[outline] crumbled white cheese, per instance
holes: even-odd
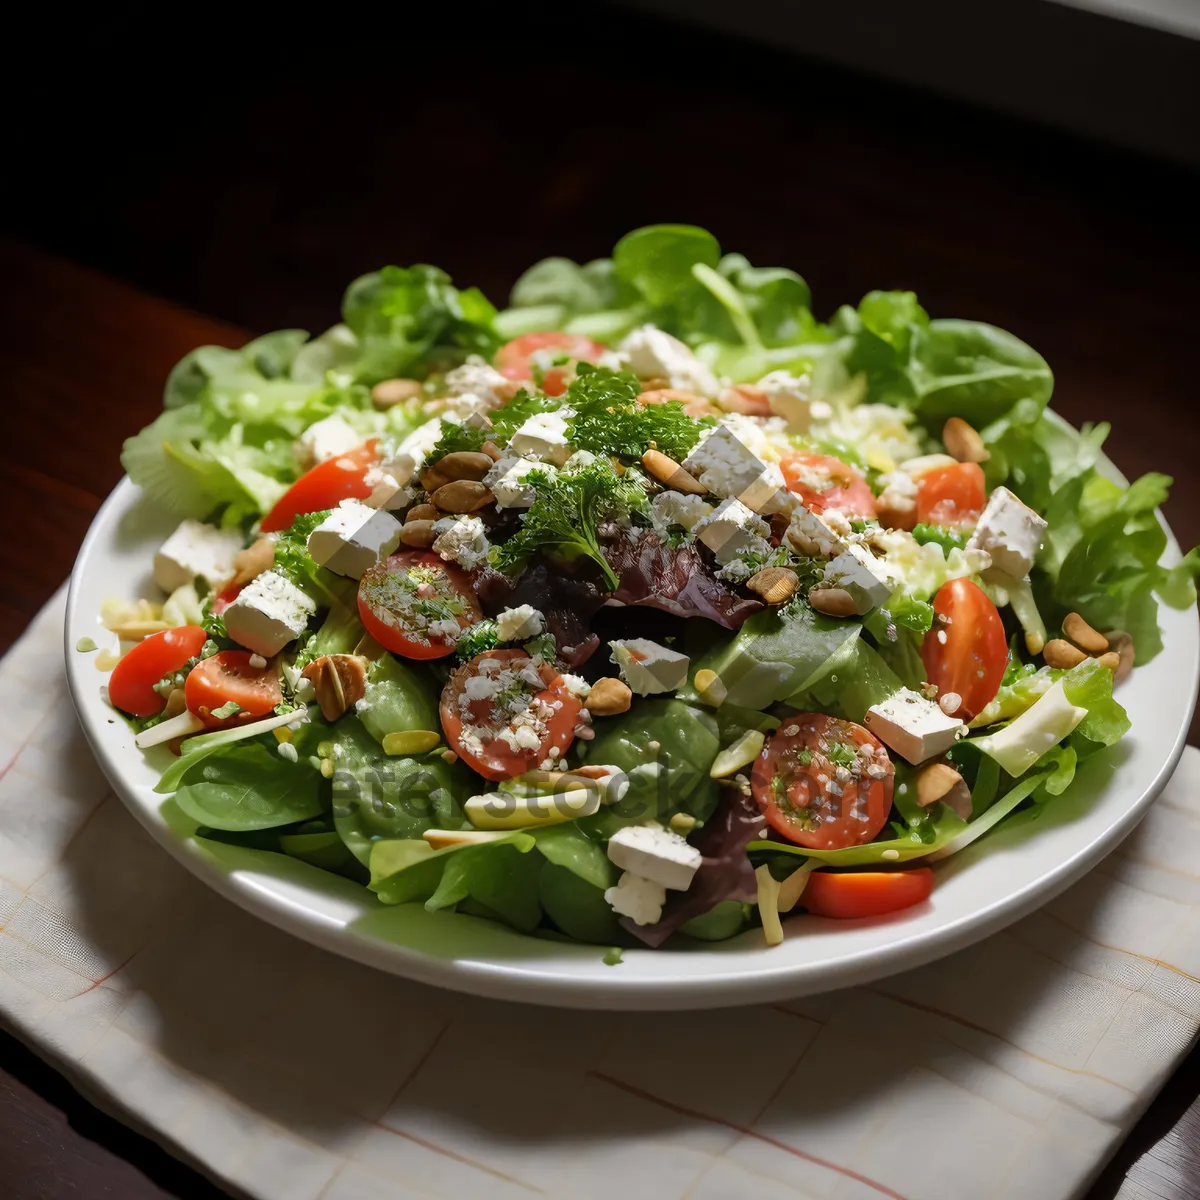
[[[882,474],[877,481],[881,488],[877,501],[877,509],[900,516],[914,513],[916,508],[917,482],[911,474],[902,469]]]
[[[548,463],[531,458],[507,456],[497,461],[485,476],[483,482],[494,495],[498,506],[504,508],[529,508],[537,495],[534,485],[526,480],[531,472],[538,471],[552,477],[557,473],[556,468]]]
[[[864,613],[886,602],[893,590],[885,565],[863,546],[858,544],[851,544],[826,566],[823,577],[823,586],[840,588],[848,592],[856,601],[859,611]]]
[[[564,673],[559,677],[569,692],[574,696],[582,700],[586,700],[592,686],[588,681],[579,675]]]
[[[755,386],[765,393],[772,412],[786,421],[789,433],[805,434],[815,420],[828,420],[832,415],[832,410],[826,402],[811,399],[811,378],[806,374],[797,377],[784,370],[775,370],[761,378]]]
[[[843,515],[835,510],[827,510],[819,516],[802,505],[798,504],[792,512],[784,539],[798,554],[808,557],[829,559],[843,553],[847,547],[845,537],[834,525],[849,527]]]
[[[690,532],[698,521],[707,516],[713,511],[713,507],[700,496],[669,490],[657,494],[651,503],[651,516],[656,526],[666,529],[671,526],[678,526]]]
[[[662,886],[648,879],[626,872],[621,875],[616,886],[606,889],[604,893],[605,900],[616,913],[627,917],[640,926],[654,924],[661,918],[663,905],[666,900],[666,892]]]
[[[335,414],[315,422],[302,432],[294,446],[294,453],[302,468],[308,468],[357,448],[364,440],[363,436],[357,431],[340,415]]]
[[[1023,579],[1032,568],[1048,523],[1006,487],[997,487],[992,493],[967,546],[967,550],[981,550],[990,555],[993,565],[1017,579]]]
[[[767,523],[738,499],[731,498],[723,501],[713,512],[696,523],[692,531],[697,538],[712,550],[719,564],[725,565],[737,558],[749,556],[766,557],[772,552],[767,538],[771,529]]]
[[[496,618],[498,636],[501,641],[508,642],[529,640],[543,632],[545,628],[545,621],[542,613],[529,604],[524,604],[514,608],[507,608],[501,611]]]
[[[665,379],[669,387],[709,397],[715,397],[720,392],[720,384],[712,372],[682,341],[649,324],[634,330],[625,337],[618,347],[616,358],[620,369],[630,370],[641,379]]]
[[[477,403],[465,406],[475,411],[486,410],[499,406],[503,401],[509,386],[509,380],[478,355],[470,355],[462,365],[448,372],[443,379],[447,398],[454,402],[469,397]],[[458,411],[452,402],[449,409]]]
[[[535,414],[524,422],[511,437],[508,448],[512,454],[522,457],[544,460],[556,466],[563,466],[571,455],[566,429],[568,413],[563,410]]]
[[[485,562],[490,548],[482,520],[474,516],[449,516],[434,522],[435,539],[431,548],[445,560],[452,561],[471,571]]]
[[[607,855],[614,865],[631,874],[650,880],[666,889],[684,891],[689,888],[702,860],[700,851],[688,843],[683,837],[660,826],[625,826],[611,836],[607,845]]]

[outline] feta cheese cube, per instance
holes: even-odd
[[[767,464],[749,449],[733,429],[722,423],[696,446],[681,465],[712,493],[724,497],[735,497],[755,485],[767,468]]]
[[[335,573],[359,580],[364,572],[395,551],[400,542],[401,523],[387,511],[377,510],[357,500],[347,498],[328,517],[312,531],[307,540],[307,549],[314,561]]]
[[[435,417],[419,426],[403,439],[389,457],[367,473],[366,480],[373,490],[365,502],[373,508],[397,509],[406,507],[415,495],[409,486],[424,464],[427,456],[442,436],[442,419]]]
[[[235,575],[234,558],[244,545],[240,532],[220,529],[193,519],[185,519],[155,554],[153,570],[156,584],[165,592],[170,593],[199,577],[215,588]]]
[[[472,355],[460,366],[448,372],[443,379],[447,397],[453,402],[448,407],[452,411],[467,407],[475,411],[485,411],[501,404],[508,393],[510,381],[478,355]],[[477,403],[462,404],[468,397]]]
[[[542,613],[529,604],[524,604],[514,608],[507,608],[501,611],[496,618],[498,639],[505,642],[526,641],[542,633],[545,628],[545,621]]]
[[[938,704],[907,688],[902,688],[884,701],[870,708],[864,718],[863,724],[890,748],[915,766],[948,750],[965,728],[963,721],[945,714]]]
[[[725,565],[737,558],[750,555],[767,557],[772,550],[766,539],[770,531],[769,525],[737,498],[730,498],[723,501],[713,512],[696,523],[692,531],[698,539],[711,549],[720,564]]]
[[[364,437],[340,416],[335,414],[315,422],[302,432],[295,444],[294,451],[297,459],[303,467],[307,468],[350,451],[363,443]]]
[[[764,465],[763,469],[751,483],[738,494],[738,498],[748,507],[763,515],[771,515],[777,513],[791,513],[800,501],[787,487],[779,463],[772,462]]]
[[[485,562],[490,546],[482,520],[473,516],[453,516],[438,520],[434,525],[435,539],[431,548],[445,560],[452,561],[471,571]]]
[[[315,614],[317,605],[310,597],[277,572],[268,570],[245,586],[223,614],[229,638],[250,650],[267,658],[272,657],[303,632],[309,619]]]
[[[639,926],[655,924],[661,917],[663,904],[666,900],[666,892],[662,886],[648,879],[626,872],[621,875],[616,886],[606,889],[604,899],[616,913],[627,917]]]
[[[482,480],[493,494],[499,507],[506,508],[529,508],[535,499],[535,487],[525,479],[532,471],[540,471],[552,476],[556,474],[556,468],[548,463],[531,458],[515,457],[504,457],[495,463]]]
[[[515,455],[547,461],[556,466],[563,466],[571,455],[566,432],[566,415],[560,411],[539,413],[529,418],[513,435],[509,443],[509,450]]]
[[[826,402],[811,399],[811,380],[808,375],[794,376],[784,370],[776,370],[761,378],[755,386],[764,392],[772,412],[786,420],[789,433],[806,433],[814,421],[828,420],[832,415],[832,409]]]
[[[860,544],[850,544],[826,566],[823,577],[823,586],[840,588],[850,593],[858,604],[860,613],[865,613],[887,601],[893,590],[885,564]]]
[[[634,692],[644,695],[675,691],[686,682],[690,665],[689,657],[648,639],[615,640],[610,642],[611,655],[625,681]]]
[[[651,515],[654,522],[664,528],[678,526],[690,532],[698,521],[712,513],[714,507],[705,501],[700,496],[669,490],[657,494],[651,503]]]
[[[651,826],[625,826],[612,835],[607,846],[608,857],[619,869],[649,880],[666,889],[684,891],[688,889],[702,861],[701,853],[678,834],[665,829]]]
[[[699,359],[686,344],[652,325],[648,324],[632,331],[618,346],[619,366],[631,371],[642,379],[666,379],[669,387],[711,397],[718,395],[720,386],[712,371]]]
[[[967,545],[967,550],[980,550],[989,554],[994,566],[1019,580],[1027,576],[1034,563],[1048,523],[1006,487],[997,487],[992,493],[975,530]]]
[[[596,462],[598,456],[588,450],[580,449],[570,455],[563,467],[563,471],[570,473],[582,470]]]
[[[844,553],[848,547],[844,537],[833,526],[832,518],[825,519],[825,514],[819,516],[801,504],[797,504],[792,513],[783,539],[799,554],[808,557],[829,559]],[[844,520],[836,523],[842,524]]]

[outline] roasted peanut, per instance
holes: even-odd
[[[456,451],[442,457],[422,474],[421,482],[426,491],[432,492],[447,483],[460,480],[482,480],[494,462],[488,455],[481,452],[463,451]]]
[[[434,531],[434,521],[429,519],[420,519],[413,521],[408,521],[401,527],[400,539],[403,544],[412,548],[421,549],[428,549],[434,542],[436,535]]]
[[[382,381],[371,388],[371,399],[375,408],[382,411],[417,398],[423,394],[423,386],[419,381],[405,378],[396,378]]]
[[[768,605],[779,605],[791,598],[798,588],[799,580],[795,572],[785,567],[768,567],[759,571],[749,578],[746,583],[747,588],[759,595]]]
[[[301,676],[312,681],[314,695],[325,719],[331,721],[338,719],[353,705],[365,695],[367,672],[366,660],[352,654],[334,654],[321,656],[306,667]]]
[[[586,701],[587,710],[594,716],[601,717],[620,714],[629,710],[632,700],[632,691],[622,680],[612,677],[599,679],[592,687]]]
[[[1064,619],[1062,628],[1067,638],[1077,646],[1089,654],[1101,654],[1109,649],[1109,639],[1091,627],[1078,613],[1072,612]]]
[[[815,588],[810,591],[808,597],[809,604],[814,610],[830,616],[839,617],[848,617],[858,614],[858,605],[853,596],[845,589],[833,587],[834,588]]]
[[[926,807],[943,798],[959,783],[963,782],[962,777],[953,767],[943,762],[933,762],[922,767],[917,774],[916,781],[917,802],[919,806]]]
[[[473,513],[491,503],[494,498],[489,489],[481,482],[463,479],[447,483],[436,489],[430,498],[433,504],[442,511],[457,514]]]
[[[1051,639],[1044,647],[1043,654],[1046,664],[1054,668],[1069,669],[1077,665],[1088,657],[1081,649],[1062,639]]]
[[[435,505],[428,503],[421,503],[410,508],[405,515],[405,522],[425,520],[437,520],[441,515]]]
[[[943,439],[947,452],[955,459],[960,462],[982,463],[990,459],[990,453],[986,448],[980,435],[968,422],[958,417],[950,417],[943,426]]]
[[[239,584],[246,584],[272,568],[274,561],[275,540],[268,536],[261,536],[249,547],[238,552],[233,560],[236,573],[233,582]]]
[[[1123,630],[1113,630],[1108,633],[1107,638],[1110,648],[1110,652],[1118,654],[1119,664],[1115,671],[1114,685],[1124,680],[1133,668],[1135,659],[1135,646],[1131,635]]]
[[[702,495],[708,490],[679,464],[668,456],[655,449],[648,449],[641,458],[642,464],[651,475],[674,490],[689,494]]]

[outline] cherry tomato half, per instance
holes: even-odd
[[[536,332],[519,336],[500,348],[495,357],[496,368],[507,378],[524,381],[532,378],[532,368],[535,361],[565,356],[572,362],[564,366],[548,366],[544,368],[542,390],[553,396],[562,394],[573,376],[573,363],[581,361],[596,363],[605,351],[604,346],[584,336],[559,332]]]
[[[809,876],[800,902],[813,915],[843,919],[852,919],[879,916],[913,906],[925,901],[931,893],[933,885],[933,871],[927,867],[887,871],[852,872],[816,871]]]
[[[188,673],[184,689],[187,708],[211,728],[222,728],[269,715],[283,699],[278,669],[273,663],[260,668],[251,665],[251,652],[238,650],[225,650],[202,660]],[[213,717],[213,711],[230,702],[236,703],[241,711],[228,718]]]
[[[358,610],[367,632],[380,644],[397,655],[417,659],[431,659],[447,656],[453,652],[459,632],[480,619],[481,611],[469,578],[466,573],[430,552],[406,551],[391,556],[363,573],[358,590]]]
[[[373,439],[356,449],[323,461],[304,474],[287,490],[262,521],[261,530],[266,533],[287,530],[298,515],[336,507],[344,499],[365,499],[373,490],[366,480],[367,472],[378,460],[377,441]]]
[[[817,713],[799,713],[784,719],[779,729],[773,734],[754,764],[751,779],[754,797],[772,827],[792,842],[814,849],[838,849],[870,842],[884,826],[892,806],[894,768],[884,746],[863,725]]]
[[[917,482],[917,520],[922,523],[951,527],[969,526],[976,524],[986,504],[986,492],[984,472],[977,463],[964,462],[933,469],[920,476]]]
[[[954,579],[941,586],[933,600],[934,618],[931,629],[923,636],[921,654],[929,681],[937,686],[941,698],[954,693],[961,703],[948,714],[967,721],[978,715],[997,694],[1006,669],[1008,650],[1003,623],[995,605],[977,585],[968,579]]]
[[[189,625],[165,630],[147,637],[128,651],[113,670],[108,685],[110,699],[114,706],[127,713],[141,717],[157,715],[166,706],[166,698],[154,690],[154,685],[166,676],[179,670],[203,648],[207,635],[202,627]]]
[[[799,496],[806,507],[816,514],[828,509],[838,509],[847,516],[870,517],[876,514],[875,498],[866,481],[853,467],[839,459],[828,455],[793,453],[782,458],[780,465],[789,490]]]
[[[489,780],[507,779],[536,767],[554,751],[559,759],[571,744],[582,705],[553,667],[543,662],[537,665],[522,649],[485,651],[456,670],[443,689],[440,705],[441,724],[448,744],[473,770]],[[496,698],[504,698],[503,707],[497,707]]]

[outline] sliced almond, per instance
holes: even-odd
[[[655,449],[648,449],[642,457],[642,464],[652,476],[672,489],[684,493],[698,495],[706,494],[707,488],[698,481],[675,460]]]
[[[959,417],[950,417],[943,426],[943,441],[949,454],[959,462],[981,463],[990,459],[990,452],[986,449],[981,436],[968,422]]]
[[[441,511],[456,514],[466,514],[475,512],[491,503],[494,498],[489,489],[480,482],[472,480],[456,480],[439,487],[429,498]]]
[[[957,784],[962,782],[962,776],[949,764],[941,762],[934,762],[926,765],[919,770],[916,777],[917,804],[925,808],[944,798]]]
[[[1085,653],[1069,642],[1062,639],[1052,639],[1044,646],[1043,655],[1046,664],[1053,668],[1064,669],[1073,668],[1088,657]]]
[[[275,540],[270,536],[261,536],[249,547],[238,552],[233,559],[235,573],[233,582],[237,584],[245,584],[272,568],[274,562]]]
[[[441,515],[435,505],[428,503],[420,503],[409,509],[405,515],[405,522],[424,520],[437,520]]]
[[[626,683],[616,678],[611,677],[598,680],[589,691],[586,703],[587,710],[594,716],[601,717],[620,714],[629,710],[632,700],[632,692]]]
[[[1089,625],[1078,613],[1072,612],[1064,619],[1062,627],[1067,638],[1080,648],[1089,654],[1101,654],[1109,649],[1109,639]]]
[[[401,528],[400,539],[403,544],[412,548],[425,549],[431,547],[436,537],[434,530],[434,521],[429,519],[407,521]]]
[[[375,408],[382,411],[417,398],[423,394],[423,384],[417,380],[405,378],[396,378],[382,381],[371,388],[371,399]]]
[[[794,595],[799,585],[799,578],[795,572],[785,567],[768,567],[759,571],[749,578],[746,583],[747,588],[761,596],[768,605],[781,605]]]
[[[825,615],[837,617],[847,617],[858,615],[858,604],[850,592],[840,588],[813,588],[808,595],[808,602],[813,609]]]
[[[315,698],[325,719],[329,721],[337,720],[351,707],[364,697],[367,677],[367,660],[351,654],[334,654],[321,656],[305,668],[301,677],[312,681]]]

